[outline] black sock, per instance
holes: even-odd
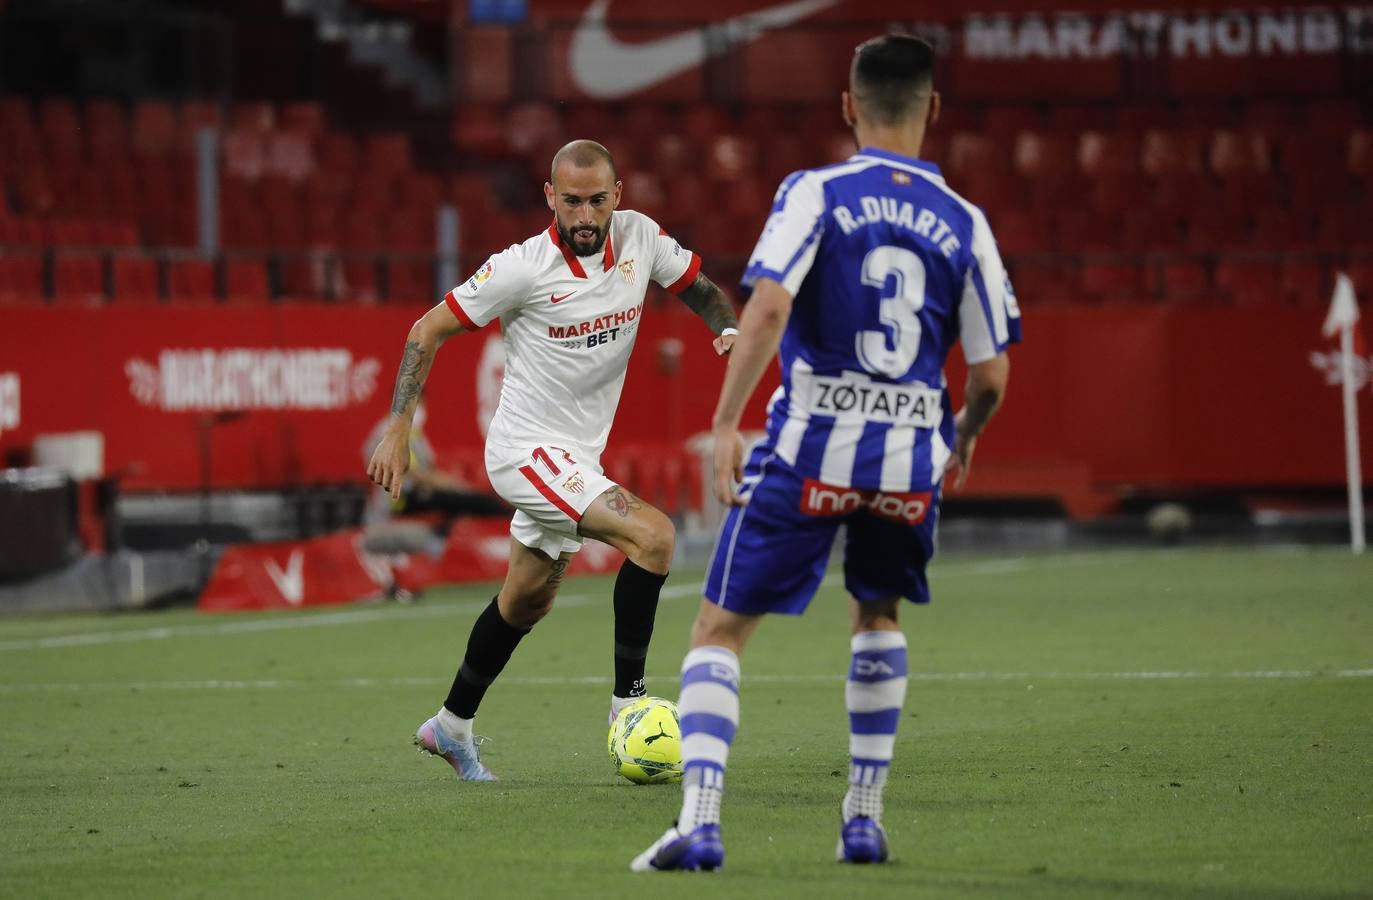
[[[647,655],[661,589],[668,575],[651,574],[626,558],[619,571],[614,588],[614,650],[615,678],[614,695],[620,697],[636,697],[645,695],[644,675]]]
[[[473,718],[487,689],[504,668],[519,642],[531,629],[514,627],[505,621],[499,611],[497,602],[495,597],[477,619],[470,634],[465,656],[444,704],[445,708],[459,717],[467,719]]]

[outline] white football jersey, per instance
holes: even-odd
[[[649,217],[630,210],[614,212],[604,250],[593,257],[578,257],[560,239],[556,226],[490,257],[470,279],[444,296],[445,304],[466,327],[474,330],[499,317],[507,359],[499,403],[487,434],[488,441],[514,446],[564,441],[600,454],[606,444],[644,308],[649,279],[678,294],[696,279],[701,258],[678,244]]]

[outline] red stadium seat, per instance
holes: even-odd
[[[54,257],[54,296],[57,301],[66,303],[101,304],[106,300],[104,265],[103,257],[92,255],[59,254]]]
[[[413,169],[409,135],[401,133],[382,133],[366,136],[364,147],[364,162],[369,173],[382,173],[389,176],[394,176]]]
[[[1367,128],[1361,128],[1350,132],[1346,141],[1346,151],[1345,164],[1349,172],[1369,178],[1373,178],[1373,129]]]
[[[1283,300],[1294,305],[1313,306],[1321,306],[1330,302],[1331,292],[1326,289],[1324,268],[1319,261],[1309,258],[1288,258],[1282,262],[1279,277],[1279,292]]]
[[[150,257],[117,255],[112,259],[112,270],[113,296],[116,301],[125,302],[157,303],[160,299],[158,268],[155,260]]]
[[[240,128],[226,133],[222,138],[223,170],[228,176],[249,181],[255,180],[263,175],[265,167],[265,158],[263,136],[260,132]]]
[[[1247,130],[1261,134],[1270,139],[1301,128],[1304,124],[1302,110],[1293,104],[1275,100],[1256,100],[1245,105],[1242,118],[1242,125]]]
[[[43,141],[49,154],[57,158],[79,159],[83,156],[81,134],[81,122],[74,103],[70,99],[53,97],[42,100],[38,106],[40,131]]]
[[[1049,128],[1065,132],[1077,132],[1092,129],[1110,129],[1116,124],[1114,112],[1106,105],[1088,105],[1052,104],[1049,111]]]
[[[43,274],[43,263],[41,258],[35,255],[0,255],[0,302],[13,303],[42,303],[44,299]]]
[[[1164,264],[1162,268],[1162,292],[1165,299],[1171,302],[1184,302],[1208,299],[1213,291],[1206,268],[1202,263],[1190,261],[1176,261]]]
[[[286,249],[303,249],[308,242],[304,218],[298,198],[285,182],[265,179],[262,184],[262,238],[268,247]]]
[[[651,142],[648,157],[652,171],[660,177],[669,179],[684,174],[697,172],[700,168],[700,152],[680,134],[667,133],[653,137]]]
[[[1215,268],[1215,279],[1217,286],[1227,292],[1236,305],[1258,305],[1276,302],[1280,295],[1278,288],[1278,267],[1274,263],[1262,261],[1222,260]]]
[[[758,147],[752,139],[732,134],[720,134],[708,140],[705,173],[708,178],[719,181],[731,181],[752,175],[756,171],[758,162]]]
[[[415,252],[424,253],[433,251],[436,245],[435,222],[434,215],[429,210],[403,210],[389,218],[382,232],[383,246],[387,250],[404,253]],[[540,222],[544,218],[540,214]]]
[[[566,129],[559,114],[551,103],[528,101],[514,105],[504,117],[505,134],[504,139],[507,146],[519,153],[526,154],[551,143],[565,144]]]
[[[1154,209],[1143,204],[1126,210],[1122,215],[1119,236],[1119,245],[1131,252],[1168,253],[1180,252],[1185,246],[1180,219],[1172,214]]]
[[[1189,251],[1201,253],[1224,252],[1239,252],[1249,249],[1250,234],[1248,219],[1228,213],[1214,205],[1201,205],[1194,208],[1185,223],[1185,246]]]
[[[991,107],[987,110],[984,116],[983,131],[1001,141],[1009,141],[1022,131],[1031,131],[1041,127],[1041,117],[1039,111],[1032,106],[1018,104]]]
[[[1213,132],[1208,149],[1208,165],[1212,172],[1223,177],[1265,174],[1270,170],[1270,157],[1268,141],[1260,134],[1227,130]]]
[[[211,262],[203,260],[183,260],[170,263],[168,270],[169,298],[175,302],[210,303],[215,302],[216,295],[214,266]]]
[[[1011,255],[1048,252],[1050,248],[1049,233],[1043,223],[1036,221],[1030,212],[1017,209],[1009,209],[997,213],[991,224],[992,230],[1002,255]]]
[[[280,125],[284,130],[304,135],[312,139],[318,139],[327,129],[327,122],[321,103],[310,101],[295,101],[284,104],[281,110]]]
[[[949,174],[959,176],[970,173],[1007,173],[1011,171],[1011,162],[1006,150],[1006,145],[996,141],[986,135],[966,132],[952,134],[947,152]]]
[[[95,237],[97,245],[103,247],[121,248],[136,247],[141,244],[136,223],[129,220],[112,220],[102,219],[94,222]]]
[[[1314,217],[1296,213],[1282,208],[1269,207],[1262,210],[1257,217],[1253,231],[1252,246],[1256,249],[1280,253],[1316,250],[1318,233]]]
[[[1318,101],[1310,105],[1307,110],[1307,123],[1310,134],[1314,137],[1328,138],[1343,135],[1354,129],[1370,124],[1365,121],[1359,105],[1354,100],[1334,100]]]
[[[319,146],[318,162],[321,168],[337,177],[350,177],[357,171],[361,155],[355,138],[350,135],[330,132],[324,136]]]
[[[320,253],[293,253],[282,257],[280,266],[281,288],[283,300],[318,300],[334,293],[337,263],[332,254]]]
[[[314,172],[315,166],[314,153],[310,138],[306,134],[291,132],[275,132],[267,135],[262,146],[264,171],[267,175],[283,178],[293,183],[302,181]]]
[[[362,258],[350,257],[343,260],[341,281],[338,294],[341,299],[362,303],[376,303],[380,298],[376,260],[371,258]]]
[[[645,214],[657,221],[662,222],[664,212],[665,196],[662,184],[658,176],[649,172],[639,171],[630,171],[622,176],[624,185],[622,203],[625,208],[636,210]]]
[[[260,259],[229,259],[225,264],[226,299],[231,303],[265,303],[270,300],[271,294],[266,266]]]
[[[431,261],[399,260],[392,259],[388,267],[387,300],[391,303],[434,303],[436,296],[433,265]]]
[[[177,133],[176,117],[172,106],[164,101],[146,100],[137,102],[134,108],[133,125],[131,142],[133,151],[137,156],[160,158],[171,154],[176,147]]]
[[[101,161],[124,156],[127,152],[129,143],[124,110],[122,106],[114,101],[96,100],[88,103],[85,110],[86,134],[90,159]]]
[[[731,130],[732,124],[728,115],[717,103],[695,103],[689,105],[684,111],[677,124],[677,130],[698,146],[704,145],[717,135]]]
[[[1202,172],[1202,144],[1199,136],[1194,132],[1154,129],[1144,132],[1141,148],[1141,168],[1147,174],[1156,176],[1180,173],[1192,174]]]
[[[1120,132],[1088,131],[1081,134],[1078,143],[1078,165],[1085,174],[1092,177],[1113,176],[1132,176],[1140,171],[1140,151],[1138,139],[1132,134]]]
[[[1010,275],[1017,300],[1022,305],[1034,306],[1047,303],[1074,301],[1078,294],[1075,282],[1069,282],[1061,266],[1054,263],[1012,259],[1010,263]]]
[[[1081,271],[1081,287],[1086,295],[1105,301],[1135,301],[1149,299],[1144,286],[1144,272],[1139,264],[1122,262],[1084,262]]]
[[[275,109],[272,103],[265,101],[245,101],[234,104],[229,125],[234,131],[245,131],[263,134],[272,130],[276,123]]]
[[[1028,177],[1055,176],[1066,175],[1075,171],[1075,141],[1071,136],[1048,132],[1025,130],[1015,136],[1013,147],[1013,165],[1017,172]]]

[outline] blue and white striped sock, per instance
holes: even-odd
[[[843,802],[843,814],[845,821],[857,816],[865,816],[880,822],[882,811],[882,798],[893,753],[896,732],[907,688],[907,642],[904,634],[896,631],[871,631],[855,634],[851,641],[852,659],[845,693],[850,722],[850,751],[852,759],[848,791]]]
[[[725,771],[729,751],[737,726],[739,713],[738,692],[740,673],[739,659],[732,651],[720,646],[706,646],[691,650],[683,661],[680,693],[678,704],[681,723],[684,773],[683,805],[678,820],[678,830],[685,834],[701,824],[718,824]]]

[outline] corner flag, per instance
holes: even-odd
[[[1335,291],[1321,332],[1328,338],[1340,335],[1340,367],[1343,399],[1346,461],[1350,515],[1351,550],[1358,555],[1365,550],[1365,543],[1356,394],[1358,387],[1355,380],[1355,354],[1363,355],[1361,331],[1356,327],[1359,320],[1359,311],[1351,280],[1342,272],[1336,274]]]

